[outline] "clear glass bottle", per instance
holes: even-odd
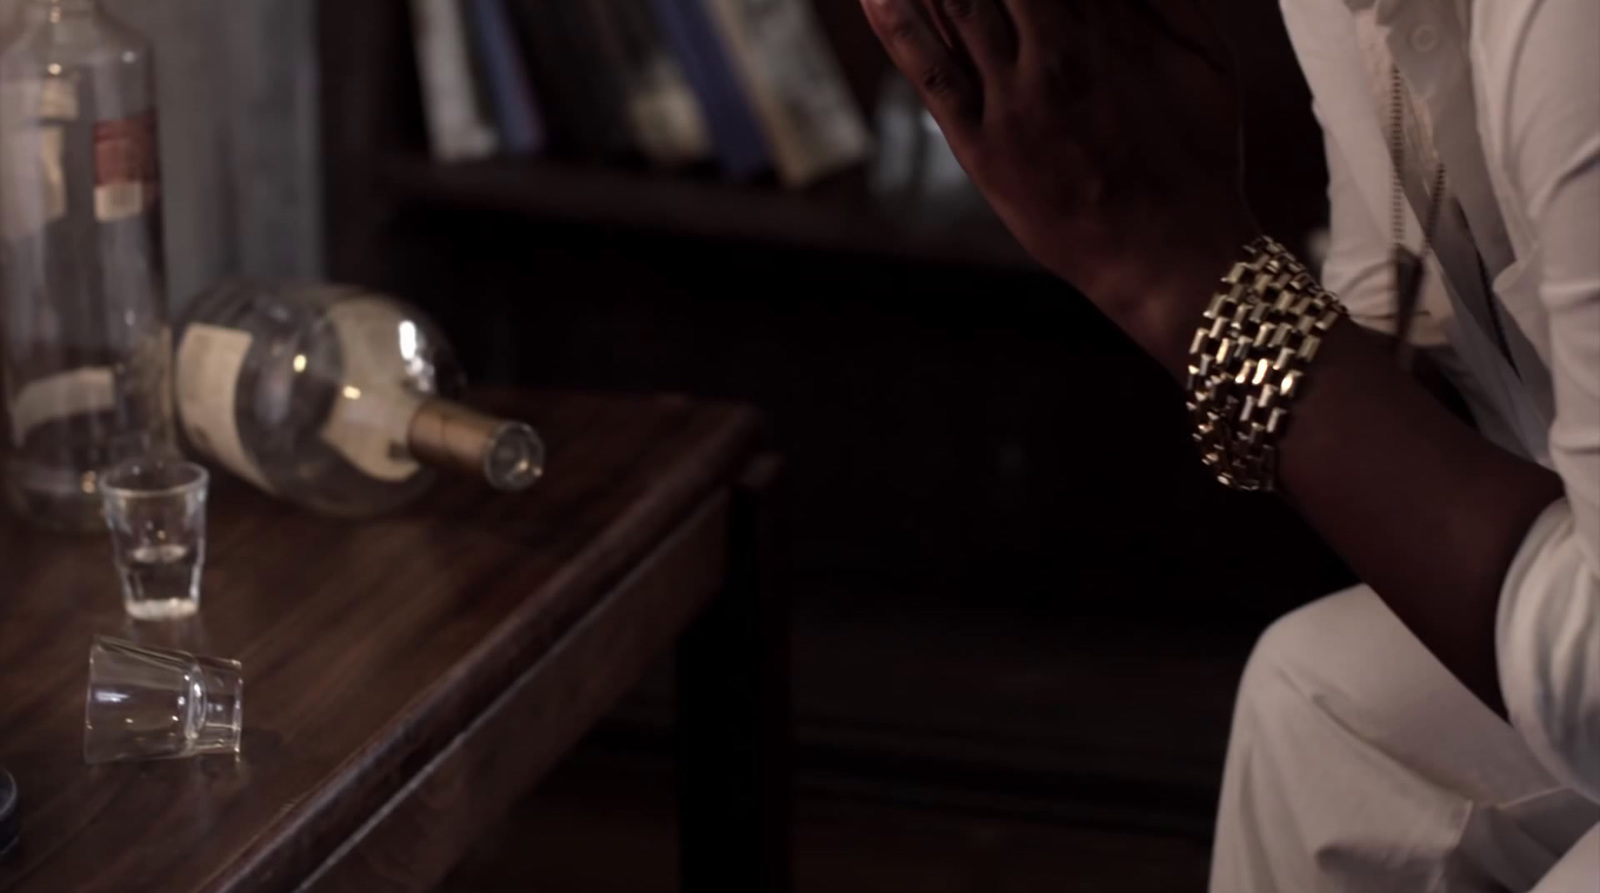
[[[434,324],[418,311],[398,301],[353,287],[237,281],[216,284],[192,302],[179,326],[176,365],[176,399],[182,431],[191,448],[270,493],[328,515],[363,516],[390,510],[420,495],[433,480],[430,466],[454,467],[481,476],[499,490],[520,490],[532,485],[544,472],[544,447],[534,430],[524,424],[489,417],[452,401],[463,381],[454,353]]]
[[[106,16],[94,0],[26,0],[0,54],[0,346],[10,437],[4,484],[10,502],[25,518],[49,528],[88,531],[101,529],[97,471],[133,456],[170,452],[173,448],[170,372],[171,346],[164,287],[153,66],[149,41]]]

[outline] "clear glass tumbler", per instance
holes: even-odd
[[[206,541],[206,506],[209,477],[207,470],[193,463],[159,458],[129,460],[101,473],[100,484],[106,523],[110,531],[127,614],[138,620],[169,620],[193,616],[198,610]]]
[[[185,757],[209,753],[239,753],[242,724],[242,666],[238,661],[199,656],[179,651],[154,648],[107,636],[96,636],[90,650],[88,691],[86,699],[84,757],[91,764],[128,760]]]

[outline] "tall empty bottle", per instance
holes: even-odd
[[[158,149],[153,68],[149,41],[105,14],[96,0],[23,0],[22,12],[0,52],[0,320],[5,400],[11,434],[4,479],[8,500],[25,518],[52,529],[99,530],[98,471],[123,459],[173,449],[170,385],[171,341],[165,302],[159,196]]]

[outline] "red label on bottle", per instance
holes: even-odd
[[[156,115],[153,111],[120,120],[96,122],[94,130],[96,218],[102,222],[118,220],[138,215],[154,204],[159,192],[159,150]]]

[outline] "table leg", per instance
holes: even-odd
[[[682,893],[737,891],[753,893],[786,893],[790,888],[791,739],[787,602],[772,572],[774,493],[781,463],[770,455],[754,462],[741,480],[732,510],[727,584],[722,592],[681,638],[677,653],[677,721],[679,781],[680,875]]]

